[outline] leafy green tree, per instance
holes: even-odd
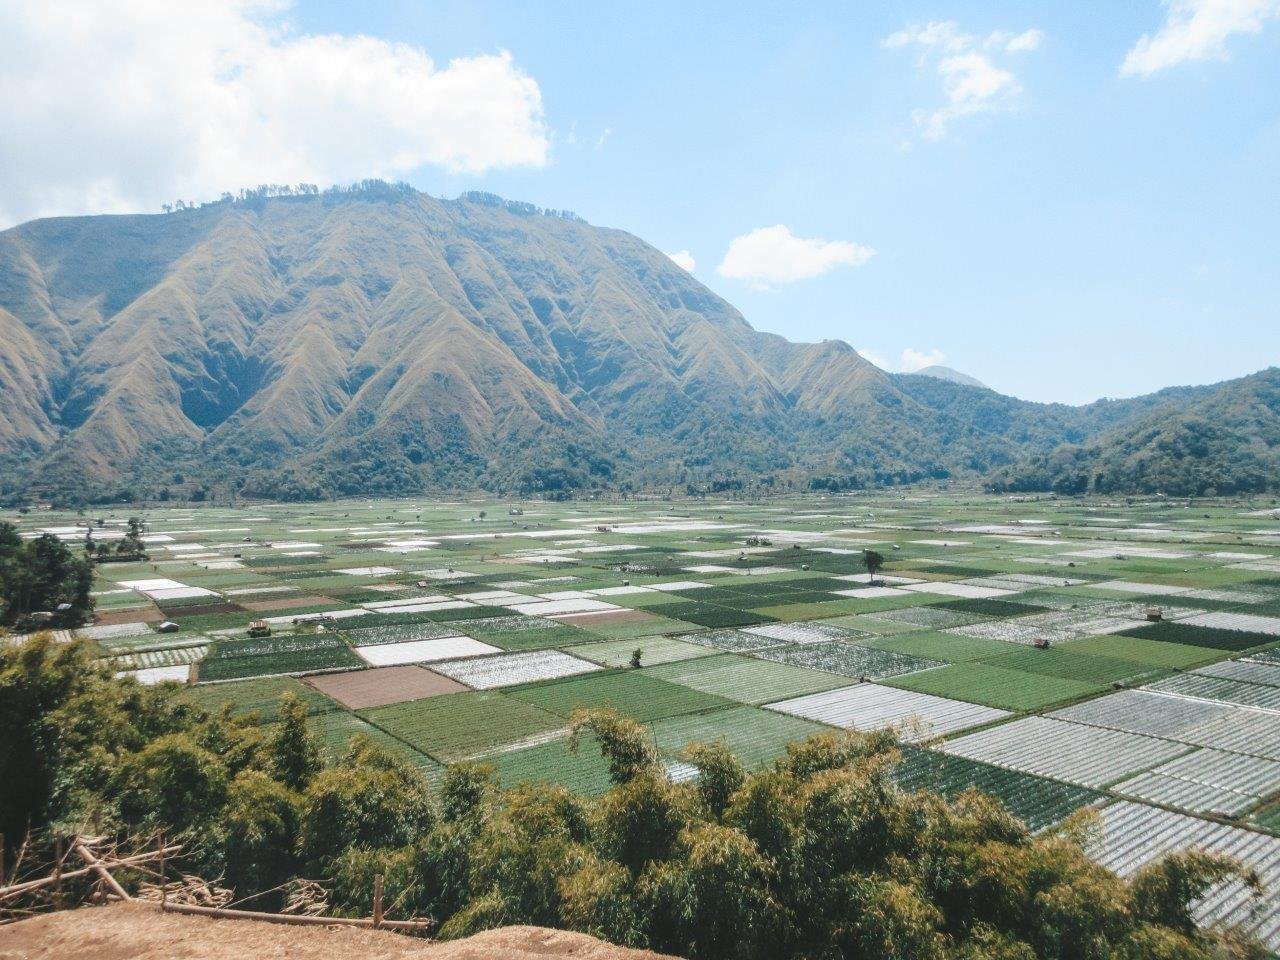
[[[147,831],[155,825],[200,835],[183,867],[211,878],[223,873],[242,896],[270,891],[300,872],[330,884],[335,913],[368,916],[375,874],[383,874],[393,916],[430,916],[447,938],[507,923],[536,923],[578,929],[700,960],[839,960],[1264,960],[1266,948],[1240,931],[1197,927],[1190,906],[1220,883],[1257,883],[1232,860],[1193,851],[1155,860],[1126,880],[1101,867],[1086,851],[1096,813],[1082,812],[1054,829],[1033,835],[996,800],[970,790],[953,799],[929,791],[907,792],[895,786],[896,740],[890,733],[819,735],[793,745],[768,769],[744,772],[722,744],[693,746],[684,755],[700,769],[695,782],[671,783],[642,727],[612,711],[583,712],[573,719],[609,760],[616,784],[595,800],[557,786],[527,784],[504,792],[484,764],[458,764],[444,774],[438,800],[415,765],[356,736],[340,763],[311,772],[305,713],[289,705],[291,732],[196,708],[177,685],[141,686],[92,661],[87,643],[53,644],[44,636],[0,648],[0,816],[16,830],[103,817],[106,829]]]
[[[115,779],[115,794],[119,799],[120,812],[125,822],[138,827],[163,827],[180,831],[215,823],[228,795],[228,772],[219,757],[202,747],[187,733],[170,733],[150,742],[138,752],[125,758]]]
[[[0,623],[13,624],[34,612],[45,611],[53,614],[52,626],[78,626],[91,614],[93,603],[90,594],[92,583],[92,563],[88,558],[76,555],[56,537],[48,534],[29,540],[22,540],[13,524],[0,521],[0,617],[4,618]]]
[[[229,785],[226,803],[216,821],[221,838],[226,882],[243,895],[253,891],[273,889],[297,874],[299,866],[296,853],[300,824],[299,795],[261,771],[247,770],[236,776]]]
[[[496,798],[498,790],[494,768],[488,764],[464,761],[450,766],[446,772],[441,785],[440,797],[442,818],[447,822],[464,824],[473,828],[479,825],[487,809]]]
[[[705,807],[715,819],[722,817],[733,796],[742,786],[746,778],[745,768],[722,740],[710,743],[695,743],[687,745],[681,753],[681,759],[697,768],[699,775],[696,782],[698,794]]]
[[[589,826],[585,802],[563,787],[540,784],[524,784],[508,794],[505,803],[486,824],[472,854],[472,889],[497,893],[503,900],[508,921],[553,927],[562,924],[560,879],[580,868],[588,854]]]
[[[303,797],[300,845],[306,861],[321,868],[354,844],[372,847],[396,847],[406,845],[430,829],[435,820],[436,812],[427,782],[419,770],[406,760],[379,747],[365,736],[353,737],[341,765],[324,770],[312,779]]]
[[[1189,907],[1213,886],[1236,875],[1238,871],[1237,864],[1228,857],[1197,850],[1189,850],[1171,854],[1142,867],[1129,879],[1129,890],[1132,898],[1134,915],[1142,922],[1165,927],[1193,938],[1197,933],[1197,926]],[[1261,883],[1255,873],[1245,874],[1244,880],[1261,893]]]
[[[647,932],[647,919],[630,872],[620,864],[588,853],[576,870],[560,879],[559,886],[562,919],[566,926],[624,946],[641,946],[650,942]]]
[[[694,804],[688,793],[670,783],[660,768],[637,775],[607,792],[596,804],[594,831],[598,851],[622,864],[636,877],[649,862],[670,859],[675,853],[680,833],[689,822]]]
[[[883,567],[885,561],[883,555],[874,550],[864,549],[862,556],[863,564],[868,574],[868,578],[870,582],[874,582],[876,576]]]
[[[733,828],[705,822],[691,827],[681,837],[679,856],[651,864],[639,881],[640,895],[651,919],[650,944],[658,950],[679,952],[696,960],[713,960],[750,955],[775,927],[777,908],[770,894],[771,864],[745,834]]]
[[[320,741],[317,735],[309,729],[307,721],[307,706],[292,692],[287,692],[281,697],[280,720],[269,746],[271,766],[274,774],[289,790],[304,791],[322,767]]]
[[[142,538],[145,532],[145,523],[139,518],[131,516],[128,520],[125,534],[117,543],[116,552],[123,556],[147,559],[147,552]]]
[[[602,754],[609,761],[611,778],[615,784],[624,784],[642,775],[649,775],[660,769],[658,754],[641,725],[611,709],[580,710],[573,711],[570,720],[570,750],[577,752],[584,732],[593,736]]]

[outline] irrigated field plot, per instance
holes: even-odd
[[[579,707],[608,707],[642,722],[647,722],[671,716],[709,710],[728,705],[730,700],[664,680],[640,671],[621,670],[588,675],[516,688],[509,691],[509,695],[566,719]]]
[[[713,694],[743,703],[760,704],[849,684],[848,678],[736,654],[723,654],[718,656],[668,663],[645,670],[650,675],[709,694]]]
[[[482,754],[564,728],[564,719],[518,699],[490,691],[476,691],[418,700],[362,711],[361,716],[410,746],[442,762],[449,762]]]

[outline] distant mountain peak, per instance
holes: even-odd
[[[931,365],[915,371],[913,375],[927,376],[946,381],[972,387],[990,389],[987,385],[975,378],[949,367],[942,365]]]

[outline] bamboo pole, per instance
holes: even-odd
[[[165,912],[167,905],[167,882],[165,870],[165,853],[163,841],[163,832],[157,832],[157,841],[159,864],[160,894],[161,892],[160,911]]]
[[[63,842],[61,836],[55,838],[55,858],[53,890],[53,901],[55,909],[62,909]]]
[[[112,893],[126,901],[133,899],[123,888],[95,855],[91,853],[81,839],[77,837],[73,845],[75,852],[90,866]]]
[[[52,885],[55,881],[55,876],[51,875],[46,877],[0,888],[0,899],[2,899],[32,890]],[[141,864],[156,859],[157,853],[153,851],[143,854],[139,854],[107,862],[103,861],[101,865],[108,869]],[[95,871],[91,866],[63,872],[60,877],[65,880],[83,876]],[[162,849],[166,855],[181,850],[181,845],[172,845]]]
[[[374,921],[369,918],[348,918],[282,914],[225,908],[207,907],[176,903],[171,903],[165,908],[167,912],[231,919],[251,919],[265,922],[294,925],[375,927]],[[387,930],[400,930],[408,932],[425,932],[432,927],[431,921],[383,920],[380,928]]]

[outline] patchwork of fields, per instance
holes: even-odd
[[[610,705],[646,724],[675,777],[687,775],[677,756],[689,741],[721,738],[750,766],[769,762],[795,740],[831,727],[898,726],[908,744],[897,775],[903,786],[954,793],[973,786],[999,797],[1034,829],[1049,826],[1084,804],[1102,808],[1099,857],[1122,870],[1135,869],[1152,852],[1135,837],[1148,829],[1162,850],[1198,842],[1236,853],[1280,885],[1280,513],[1269,504],[1093,503],[925,497],[808,498],[752,504],[713,501],[545,504],[392,501],[145,511],[149,560],[98,567],[97,622],[83,630],[114,669],[146,683],[179,682],[201,706],[253,712],[272,724],[286,689],[303,697],[332,757],[358,732],[402,753],[432,776],[461,758],[487,759],[506,785],[533,778],[596,794],[609,786],[598,752],[567,747],[568,717],[579,706]],[[1245,888],[1217,889],[1201,905],[1202,918],[1243,917],[1275,948],[1280,948],[1280,886],[1255,903]],[[38,512],[16,518],[26,536],[48,530],[70,542],[118,537],[127,512],[82,517]],[[887,563],[873,584],[861,563],[864,548],[882,553]],[[270,636],[245,635],[255,620],[268,621]]]

